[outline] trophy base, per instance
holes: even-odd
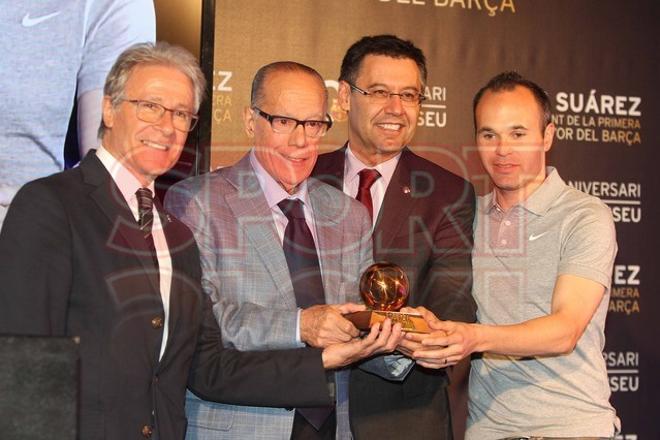
[[[417,315],[405,313],[388,311],[369,310],[365,311],[355,312],[344,315],[344,317],[352,322],[358,329],[367,331],[376,323],[383,322],[386,318],[390,318],[393,324],[400,323],[403,331],[414,333],[430,333],[430,330],[426,322],[421,315]]]

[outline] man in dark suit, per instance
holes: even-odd
[[[0,333],[52,336],[76,336],[80,338],[80,410],[79,437],[84,440],[154,438],[164,440],[185,438],[184,395],[187,383],[200,397],[245,405],[290,406],[316,406],[333,404],[324,369],[346,365],[371,342],[367,338],[325,348],[246,353],[222,348],[220,331],[213,316],[209,298],[201,293],[199,253],[190,231],[152,199],[154,178],[170,169],[178,159],[189,131],[193,128],[204,89],[204,78],[193,56],[182,49],[161,43],[137,45],[121,54],[105,81],[100,149],[84,158],[80,167],[26,184],[14,199],[0,235]]]
[[[471,272],[472,224],[474,216],[474,192],[472,186],[463,179],[416,155],[406,147],[414,135],[427,75],[426,62],[422,51],[410,43],[389,34],[363,38],[350,47],[342,62],[338,97],[341,108],[348,113],[349,139],[343,148],[319,157],[313,174],[361,201],[373,216],[374,261],[389,261],[404,267],[410,281],[409,305],[423,305],[445,319],[473,322],[475,318],[475,304],[471,296]],[[403,432],[413,428],[416,436],[426,439],[446,439],[452,437],[446,388],[448,381],[445,370],[433,371],[417,366],[409,357],[417,346],[415,341],[405,340],[398,348],[402,355],[383,356],[353,369],[350,382],[350,413],[352,432],[357,439],[400,438]]]

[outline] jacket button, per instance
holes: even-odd
[[[148,425],[144,425],[141,431],[143,437],[147,438],[151,438],[151,437],[153,433],[153,429],[152,427]]]
[[[154,317],[151,321],[152,328],[157,329],[159,329],[163,327],[163,325],[164,321],[162,317],[158,316],[156,317]]]

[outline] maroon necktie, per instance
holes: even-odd
[[[380,173],[377,170],[365,168],[359,172],[359,177],[360,177],[358,190],[356,198],[359,201],[366,207],[372,221],[373,223],[373,205],[371,193],[370,191],[371,187],[376,180],[381,177]]]

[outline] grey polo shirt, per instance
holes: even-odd
[[[482,358],[473,360],[469,387],[469,413],[467,439],[493,439],[517,435],[531,435],[561,437],[590,436],[612,436],[618,420],[609,400],[610,394],[606,368],[602,355],[604,344],[604,328],[610,292],[610,281],[617,248],[614,226],[610,210],[598,198],[585,194],[566,185],[554,168],[548,168],[548,176],[542,185],[524,202],[504,212],[495,204],[494,193],[478,198],[473,257],[474,284],[473,294],[478,306],[477,321],[486,324],[513,324],[550,314],[554,286],[558,275],[569,274],[595,281],[605,286],[606,290],[601,302],[573,352],[567,355],[523,358],[484,354]]]

